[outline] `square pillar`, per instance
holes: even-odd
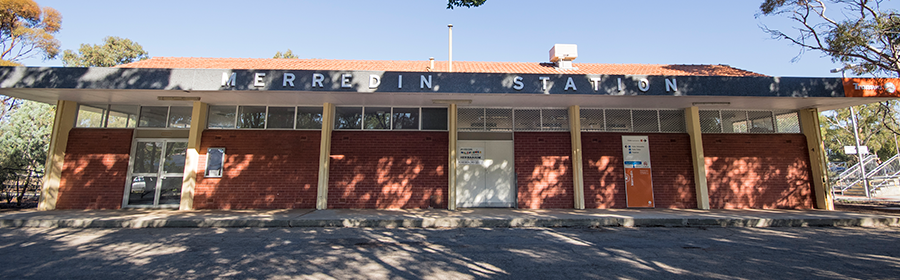
[[[458,123],[457,124],[458,119],[457,104],[451,103],[448,108],[448,113],[449,125],[448,129],[449,133],[449,141],[448,150],[449,154],[448,163],[448,210],[456,210],[456,188],[457,184],[456,180],[457,170],[457,159]]]
[[[833,198],[830,186],[827,179],[827,172],[826,157],[824,153],[824,145],[821,133],[819,118],[819,112],[817,108],[812,108],[798,111],[801,129],[806,138],[809,155],[809,160],[812,173],[810,180],[812,183],[816,201],[816,209],[834,210]]]
[[[331,144],[335,115],[335,106],[331,103],[323,103],[322,127],[321,130],[320,154],[317,191],[316,210],[322,210],[327,209],[328,189],[330,165],[330,156]]]
[[[571,160],[573,172],[574,206],[575,209],[585,209],[584,187],[583,178],[582,148],[581,137],[580,106],[574,105],[569,107],[569,126],[571,138],[571,145],[572,155]]]
[[[63,168],[65,152],[67,147],[68,136],[70,131],[75,125],[78,112],[78,105],[75,101],[58,100],[56,107],[55,117],[53,125],[47,159],[45,163],[45,171],[38,209],[42,211],[51,210],[55,210],[56,208],[61,177],[61,172]]]
[[[197,176],[199,161],[199,152],[202,134],[207,125],[208,109],[209,107],[207,103],[196,101],[193,104],[191,123],[187,145],[184,172],[179,210],[193,210],[193,200],[194,192],[197,181]]]
[[[697,208],[704,210],[710,209],[708,187],[706,175],[705,158],[703,147],[702,135],[698,107],[694,106],[685,109],[685,116],[686,128],[690,138],[690,143],[692,155],[692,163],[693,169],[697,203]]]

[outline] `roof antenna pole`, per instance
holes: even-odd
[[[448,24],[449,34],[449,60],[448,58],[449,64],[449,68],[448,72],[453,72],[453,66],[452,61],[453,63],[452,55],[453,51],[452,50],[452,40],[453,38],[452,33],[452,29],[453,25],[452,24]]]

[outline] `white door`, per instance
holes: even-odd
[[[457,207],[514,207],[516,202],[513,142],[509,141],[484,141],[462,140],[457,143],[459,157],[457,172],[457,187],[456,191]],[[469,155],[463,158],[463,153]]]
[[[177,207],[180,202],[187,143],[184,139],[136,139],[133,144],[133,148],[130,165],[130,179],[127,183],[124,202],[125,207]]]

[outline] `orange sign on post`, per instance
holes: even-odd
[[[651,208],[655,207],[653,192],[648,137],[646,136],[622,136],[625,171],[626,199],[626,205],[630,208]]]

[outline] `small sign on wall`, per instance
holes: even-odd
[[[224,162],[225,148],[208,148],[207,155],[206,168],[204,176],[211,178],[218,178],[222,177],[224,168]]]
[[[478,147],[460,147],[458,157],[458,164],[463,165],[479,165],[483,164],[484,160],[484,148]]]
[[[625,171],[626,203],[627,207],[650,208],[655,207],[653,192],[649,147],[649,141],[647,136],[622,136],[623,150],[623,155]]]

